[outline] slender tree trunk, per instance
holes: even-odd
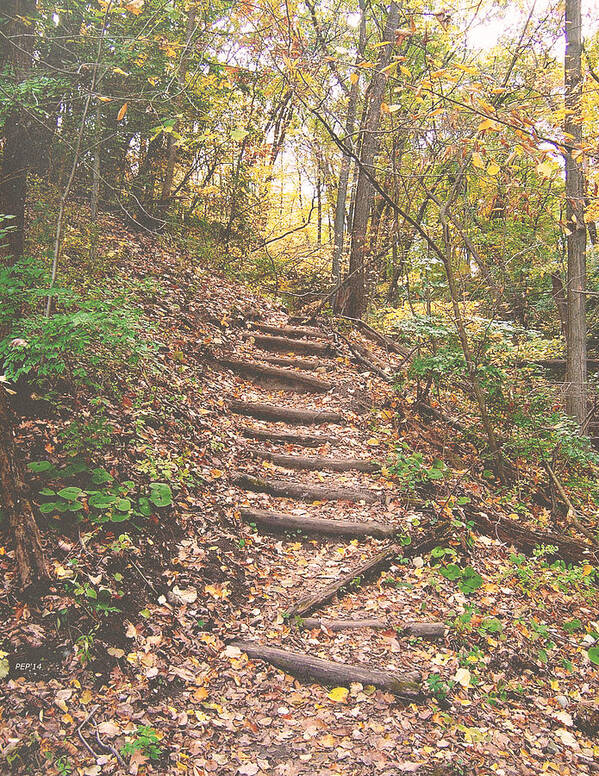
[[[161,197],[161,209],[163,213],[167,210],[169,203],[174,179],[174,175],[177,158],[177,149],[175,139],[172,132],[167,135],[167,157],[165,173],[162,186]],[[181,58],[177,82],[180,90],[184,90],[188,63],[190,46],[192,42],[196,19],[196,9],[194,5],[191,5],[188,12],[185,37],[185,47]],[[178,120],[174,127],[174,132],[178,132],[180,128]]]
[[[351,158],[349,154],[343,152],[339,180],[334,221],[334,247],[332,263],[332,275],[335,286],[339,286],[341,282],[341,265],[343,253],[346,218],[346,203],[349,184],[351,164]],[[344,143],[351,148],[353,147],[353,135],[355,128],[359,90],[359,79],[356,78],[351,86],[347,110]],[[362,60],[366,41],[366,23],[365,0],[360,0],[361,20],[360,20],[358,49],[356,61],[358,64]],[[333,308],[336,309],[336,295],[333,301]]]
[[[587,380],[585,290],[586,282],[586,231],[584,217],[584,176],[580,157],[582,142],[582,117],[581,110],[582,88],[582,72],[581,63],[582,51],[581,6],[580,0],[565,0],[565,108],[564,133],[569,147],[565,152],[566,174],[565,186],[566,198],[567,247],[568,262],[567,285],[567,338],[566,393],[568,413],[575,417],[583,432],[586,416],[586,384]]]
[[[392,2],[389,8],[382,41],[385,45],[381,46],[375,70],[367,92],[367,102],[360,156],[360,168],[356,189],[354,217],[352,227],[352,240],[349,269],[348,295],[344,310],[346,315],[361,319],[366,307],[365,258],[367,243],[367,228],[372,204],[373,192],[371,183],[366,171],[372,174],[374,170],[374,161],[380,145],[380,141],[377,135],[386,83],[384,69],[390,62],[396,30],[399,23],[399,3]]]
[[[469,377],[481,417],[482,424],[485,432],[496,472],[503,483],[508,482],[502,453],[490,418],[484,393],[478,377],[476,366],[471,350],[466,327],[460,306],[460,294],[456,280],[452,262],[451,236],[449,224],[442,209],[439,216],[443,227],[444,252],[443,260],[450,293],[456,326]]]
[[[4,248],[0,248],[0,257],[10,257],[13,262],[22,256],[24,247],[25,215],[27,188],[27,177],[33,130],[32,122],[27,113],[18,106],[9,109],[4,124],[4,137],[2,161],[0,172],[0,214],[12,216],[10,223],[11,229],[7,235]],[[2,14],[8,20],[0,26],[0,68],[7,68],[14,78],[15,86],[25,80],[31,68],[34,34],[34,26],[26,21],[36,15],[36,0],[7,0],[3,3]]]
[[[92,229],[90,251],[90,259],[92,263],[96,261],[97,255],[98,237],[97,228],[97,224],[99,209],[99,199],[101,168],[101,131],[100,127],[101,117],[100,103],[97,103],[95,113],[95,144],[93,161],[92,166],[92,185],[90,199],[90,209]]]
[[[6,390],[0,384],[0,498],[14,543],[17,567],[22,587],[27,589],[34,581],[48,579],[49,575],[42,547],[40,533],[36,523],[28,496],[23,467],[16,448],[14,431],[15,417],[10,407]]]

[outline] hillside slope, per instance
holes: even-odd
[[[341,333],[318,319],[302,330],[278,304],[116,226],[110,225],[114,251],[95,281],[115,291],[126,272],[134,288],[151,354],[129,372],[104,374],[101,391],[81,390],[49,405],[33,398],[21,404],[20,442],[29,462],[49,461],[30,474],[38,507],[66,488],[80,488],[81,514],[49,508],[38,514],[54,578],[50,586],[20,601],[10,544],[0,558],[4,574],[0,601],[8,675],[2,680],[0,742],[7,773],[272,774],[484,774],[591,773],[597,770],[599,627],[595,558],[583,542],[565,540],[548,525],[527,525],[486,477],[475,450],[449,424],[420,415],[410,384],[395,390],[392,377],[405,369],[405,356],[346,323]],[[124,488],[117,497],[141,506],[125,520],[94,521],[93,498],[108,483]]]

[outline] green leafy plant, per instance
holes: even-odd
[[[449,563],[448,565],[440,569],[439,573],[446,578],[453,581],[458,581],[458,586],[461,592],[468,595],[476,591],[483,583],[483,579],[471,566],[467,566],[463,569],[455,563]]]
[[[445,463],[439,459],[435,459],[431,465],[427,464],[422,453],[410,451],[407,443],[402,442],[397,445],[395,459],[387,465],[386,470],[399,484],[400,488],[409,492],[413,492],[422,484],[443,479],[449,471]]]
[[[134,737],[122,747],[121,752],[128,756],[138,751],[150,759],[155,760],[159,759],[162,754],[162,750],[156,730],[150,726],[138,725]]]
[[[86,473],[90,483],[85,489],[74,485],[56,489],[45,487],[38,492],[42,499],[39,508],[43,514],[64,513],[78,513],[93,523],[100,524],[109,522],[116,523],[123,522],[137,517],[146,518],[152,514],[154,508],[163,508],[173,505],[173,498],[170,486],[166,483],[154,482],[150,483],[146,494],[138,495],[134,481],[128,480],[119,483],[104,469],[100,467],[90,469],[80,461],[76,461],[61,469],[56,469],[50,461],[30,462],[28,468],[33,472],[57,480],[76,473]]]

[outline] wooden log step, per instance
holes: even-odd
[[[295,482],[289,480],[275,479],[268,480],[241,472],[232,474],[232,482],[239,487],[250,491],[267,493],[273,496],[285,497],[305,501],[335,500],[355,502],[364,501],[368,503],[373,503],[381,499],[381,494],[365,488],[343,488],[326,486],[309,483]]]
[[[271,356],[261,355],[260,359],[272,364],[284,367],[310,371],[325,367],[328,370],[332,369],[335,364],[318,361],[312,361],[307,359],[281,356]]]
[[[259,419],[285,422],[300,425],[308,425],[328,423],[341,424],[345,422],[341,413],[324,410],[314,410],[306,408],[285,407],[263,403],[258,403],[235,401],[230,401],[229,406],[230,410],[238,414],[248,415]]]
[[[251,439],[255,439],[277,443],[288,443],[304,447],[319,447],[325,444],[335,444],[339,441],[335,437],[324,435],[304,435],[287,432],[280,432],[268,431],[247,427],[240,429],[244,437]]]
[[[413,637],[419,637],[432,640],[443,638],[447,632],[447,626],[441,622],[408,622],[402,626],[398,626],[397,630],[404,636]]]
[[[421,676],[419,672],[395,673],[369,669],[363,666],[339,663],[304,654],[271,647],[264,647],[254,642],[234,641],[230,645],[238,648],[251,658],[263,660],[290,674],[315,682],[337,686],[348,686],[353,682],[358,682],[364,685],[372,685],[406,699],[414,700],[421,695]]]
[[[301,531],[307,533],[318,533],[336,536],[351,536],[355,537],[372,536],[379,538],[388,538],[396,533],[397,529],[385,524],[374,521],[366,521],[362,522],[349,520],[337,520],[306,516],[297,516],[292,514],[244,508],[240,510],[242,518],[251,523],[256,523],[267,528],[280,531]]]
[[[246,445],[246,449],[256,458],[269,461],[279,466],[290,469],[311,470],[328,470],[342,472],[351,471],[374,472],[380,469],[380,465],[375,462],[361,459],[338,459],[319,456],[297,456],[280,454]]]
[[[327,603],[336,595],[361,586],[364,581],[378,573],[387,566],[397,557],[405,556],[414,557],[429,551],[441,542],[447,530],[447,526],[441,523],[432,530],[423,534],[419,540],[404,546],[394,542],[387,545],[376,554],[358,564],[347,573],[317,590],[303,596],[290,608],[285,613],[285,617],[302,617]]]
[[[382,630],[392,627],[387,621],[375,618],[349,619],[333,619],[308,617],[299,619],[297,623],[299,627],[307,629],[325,629],[330,632],[336,632],[366,628]],[[424,638],[432,640],[443,638],[447,632],[447,628],[443,622],[409,622],[396,628],[403,636]]]
[[[356,619],[333,619],[305,618],[298,621],[299,626],[306,629],[325,629],[331,632],[338,632],[346,630],[356,630],[364,628],[369,628],[377,630],[382,630],[390,627],[386,621],[372,618]]]
[[[322,330],[316,327],[306,326],[288,326],[259,323],[254,323],[252,328],[271,335],[289,337],[287,338],[317,337],[321,337],[325,336]]]
[[[293,352],[325,356],[333,354],[333,349],[330,344],[325,342],[321,343],[312,341],[273,336],[265,335],[252,334],[255,344],[262,349],[277,352]]]
[[[332,383],[316,376],[286,369],[264,365],[260,363],[229,359],[218,359],[218,363],[236,373],[258,379],[260,383],[281,390],[291,390],[297,392],[318,392],[322,393],[330,391],[333,387]]]

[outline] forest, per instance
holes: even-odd
[[[62,0],[0,0],[0,774],[222,776],[518,776],[599,772],[599,9],[597,0],[426,0]]]

